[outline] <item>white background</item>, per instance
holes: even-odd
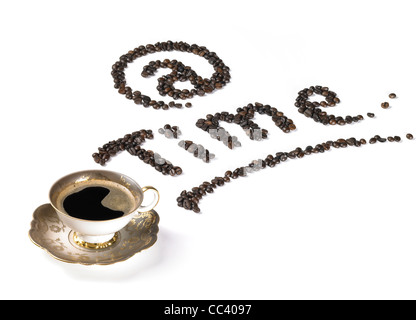
[[[414,203],[416,140],[337,149],[288,162],[231,182],[200,201],[201,215],[177,207],[176,199],[180,193],[224,173],[228,169],[246,165],[251,161],[275,153],[339,138],[399,135],[403,138],[408,131],[416,135],[414,94],[416,81],[415,9],[412,1],[122,1],[4,1],[0,4],[1,164],[1,209],[0,298],[7,299],[108,299],[416,299],[416,219]],[[183,175],[175,178],[164,176],[125,152],[108,162],[107,169],[122,172],[144,185],[154,185],[162,196],[157,210],[161,218],[159,239],[153,247],[124,262],[109,266],[81,266],[59,262],[31,243],[27,235],[33,211],[48,200],[49,187],[61,176],[83,169],[99,169],[90,156],[102,144],[143,128],[152,129],[156,136],[143,147],[155,151],[184,169]],[[137,106],[113,89],[111,66],[121,55],[138,46],[168,40],[195,43],[216,52],[231,69],[232,80],[226,87],[212,94],[192,99],[192,109],[157,111]],[[195,121],[209,113],[230,111],[256,101],[272,105],[295,121],[298,130],[284,135],[267,117],[257,116],[255,121],[269,130],[269,138],[261,142],[250,141],[238,126],[224,126],[244,144],[240,149],[230,150],[195,126]],[[328,112],[342,116],[375,112],[376,118],[345,126],[323,126],[299,114],[293,105],[299,90],[319,83],[338,93],[342,103]],[[191,66],[204,77],[210,77],[214,69],[203,59],[188,53],[166,52],[140,58],[127,68],[127,81],[134,88],[160,101],[156,88],[156,77],[147,80],[140,76],[141,68],[151,60],[176,58]],[[156,133],[166,123],[180,126],[184,138],[200,143],[217,155],[214,162],[206,164],[180,149],[175,142]],[[379,105],[388,100],[392,107],[385,111]],[[388,99],[389,92],[397,93],[397,100]],[[186,82],[177,87],[190,88]]]

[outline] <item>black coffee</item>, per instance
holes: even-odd
[[[78,192],[72,194],[68,196],[64,199],[63,206],[66,213],[73,217],[81,219],[90,220],[108,220],[118,218],[124,215],[124,211],[116,211],[106,207],[102,203],[103,199],[107,197],[110,192],[110,190],[104,187],[93,186],[95,187],[88,187]]]

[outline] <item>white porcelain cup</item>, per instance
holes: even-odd
[[[154,188],[149,186],[141,188],[137,182],[123,174],[115,172],[103,170],[87,170],[70,174],[56,181],[51,188],[49,194],[50,203],[56,211],[59,218],[64,224],[74,232],[74,239],[76,243],[82,246],[90,248],[102,248],[108,245],[115,241],[117,231],[123,229],[131,220],[137,212],[146,212],[151,210],[157,205],[160,197],[158,191]],[[63,204],[66,197],[89,186],[100,186],[115,190],[115,196],[109,197],[102,200],[102,205],[106,202],[106,206],[125,207],[124,215],[120,217],[108,220],[90,220],[79,217],[75,218],[66,212]],[[154,195],[149,205],[142,205],[145,193]]]

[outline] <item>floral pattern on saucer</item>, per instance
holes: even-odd
[[[126,260],[139,252],[152,246],[157,240],[159,217],[156,211],[153,210],[145,213],[138,213],[130,222],[127,226],[118,232],[117,241],[110,247],[103,249],[92,249],[84,248],[76,244],[73,239],[73,231],[66,227],[58,217],[53,207],[49,204],[44,204],[36,209],[33,215],[29,236],[33,243],[45,250],[52,256],[61,261],[71,263],[77,263],[85,265],[107,265]]]

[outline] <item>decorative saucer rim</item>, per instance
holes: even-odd
[[[58,256],[40,243],[38,243],[35,239],[34,233],[37,231],[36,226],[40,218],[38,218],[42,211],[49,207],[53,209],[58,219],[58,216],[53,208],[49,203],[46,203],[41,205],[36,208],[32,215],[32,219],[28,233],[29,238],[33,244],[45,251],[52,257],[57,260],[65,263],[85,265],[89,266],[94,265],[110,265],[128,260],[137,254],[153,246],[157,242],[158,238],[159,226],[160,218],[158,214],[155,210],[151,210],[147,212],[139,213],[139,215],[148,213],[152,213],[154,217],[154,221],[149,229],[150,233],[152,237],[151,241],[137,251],[133,251],[132,253],[122,257],[110,262],[99,261],[93,262],[87,262],[80,260],[72,260]],[[89,249],[91,254],[96,252],[99,250]],[[109,246],[106,250],[110,251],[116,249]],[[132,223],[131,221],[127,226],[119,231],[121,231],[129,227]],[[86,255],[89,251],[81,251]],[[72,230],[68,228],[69,229],[68,234],[70,234]],[[137,217],[132,219],[132,221],[137,219]],[[78,249],[81,250],[81,247]]]

